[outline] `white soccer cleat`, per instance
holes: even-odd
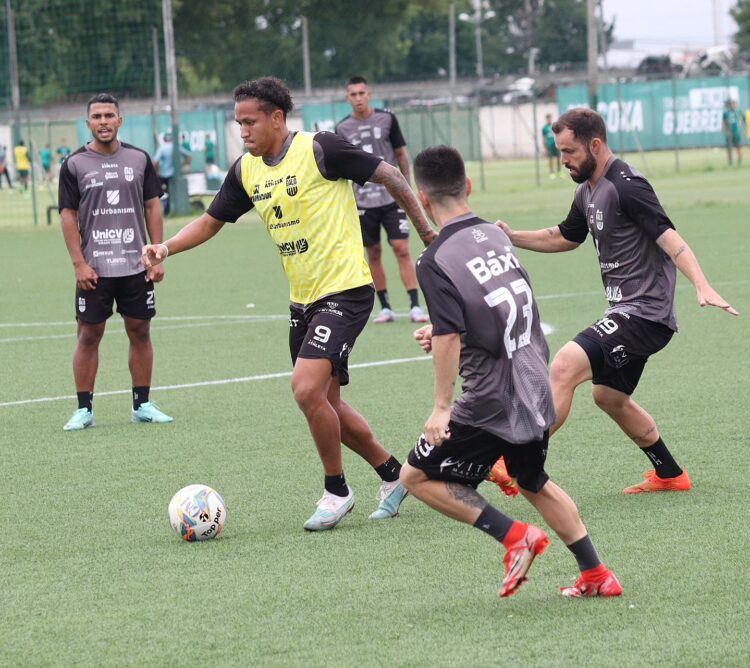
[[[394,322],[395,316],[394,312],[389,308],[383,308],[378,315],[374,318],[373,322],[377,324],[387,323]]]
[[[310,518],[304,523],[303,528],[308,531],[320,531],[332,529],[353,509],[355,499],[351,488],[348,488],[349,494],[345,497],[341,497],[331,493],[326,490],[321,498],[318,502],[316,510]]]

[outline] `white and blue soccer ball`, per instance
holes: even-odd
[[[220,534],[226,521],[227,512],[225,503],[220,494],[210,487],[203,484],[192,484],[181,489],[173,496],[168,507],[168,516],[170,524],[179,537],[186,541],[202,541],[214,538]]]

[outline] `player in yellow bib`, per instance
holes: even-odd
[[[290,285],[290,350],[293,362],[292,389],[296,401],[306,418],[324,469],[324,492],[313,515],[303,525],[309,531],[332,529],[354,508],[354,494],[345,481],[341,452],[341,442],[367,461],[381,477],[379,504],[371,519],[395,517],[407,492],[398,480],[401,465],[375,438],[365,418],[340,398],[340,386],[349,383],[347,359],[372,310],[374,298],[372,279],[364,254],[358,214],[351,182],[362,184],[368,181],[382,184],[409,217],[425,245],[431,242],[435,235],[402,173],[381,159],[362,151],[333,133],[290,132],[285,121],[293,106],[288,87],[278,79],[266,77],[239,85],[234,91],[235,115],[247,153],[233,164],[221,189],[207,211],[164,243],[144,246],[143,261],[146,268],[162,262],[167,256],[191,249],[216,235],[227,222],[233,222],[255,207],[277,249]]]

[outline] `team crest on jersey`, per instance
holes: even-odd
[[[86,299],[83,297],[79,297],[78,300],[78,308],[79,312],[83,313],[86,309]]]
[[[379,139],[381,138],[382,134],[382,130],[380,127],[376,126],[373,129],[374,138]]]
[[[298,191],[298,184],[296,175],[288,175],[285,180],[285,185],[287,194],[291,197],[295,196]]]
[[[603,229],[604,225],[603,213],[602,211],[597,209],[595,215],[595,220],[596,228],[601,231]]]
[[[277,219],[281,219],[283,216],[283,214],[281,206],[277,205],[276,205],[272,207],[276,220]]]
[[[127,167],[124,167],[124,177],[126,181],[131,182],[134,180],[134,172],[133,168],[129,167],[125,166]]]

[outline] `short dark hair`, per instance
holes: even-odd
[[[257,100],[261,109],[268,115],[276,109],[283,111],[284,120],[294,107],[289,89],[283,80],[268,76],[239,84],[234,90],[233,95],[235,102],[251,99]]]
[[[353,76],[348,79],[346,83],[346,86],[359,84],[363,84],[368,85],[367,79],[363,76],[357,75],[358,76]]]
[[[119,102],[117,98],[112,95],[108,93],[100,93],[93,96],[88,100],[87,105],[87,116],[90,111],[90,107],[94,104],[99,103],[112,104],[116,107],[119,115]]]
[[[605,123],[601,115],[597,112],[588,108],[579,107],[571,109],[558,118],[552,126],[553,134],[558,134],[565,129],[570,129],[577,140],[587,144],[594,138],[598,138],[606,143],[607,141],[607,132]]]
[[[418,186],[429,198],[439,201],[445,199],[462,197],[466,191],[466,174],[464,162],[459,152],[454,148],[444,145],[438,145],[424,150],[417,155],[413,164],[415,180]]]

